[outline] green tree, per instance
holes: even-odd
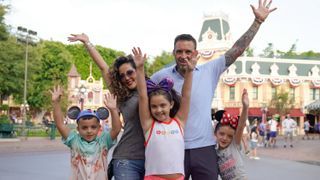
[[[8,6],[3,6],[5,5],[0,4],[0,41],[3,41],[8,39],[9,35],[9,33],[8,33],[6,24],[4,22],[4,17],[7,12],[8,8],[9,10]]]
[[[261,57],[272,58],[274,57],[274,48],[273,43],[268,43],[268,46],[263,50],[263,54],[260,55]]]
[[[283,115],[281,116],[285,115],[290,112],[290,108],[291,110],[294,106],[294,99],[289,96],[289,92],[285,91],[284,89],[280,89],[280,92],[276,94],[274,98],[272,99],[270,103],[270,107],[274,108],[278,114]]]
[[[164,67],[170,64],[170,63],[174,63],[174,58],[172,54],[172,53],[167,52],[163,51],[160,56],[156,56],[153,62],[149,65],[147,65],[147,73],[149,76],[158,71]]]
[[[253,57],[254,55],[254,49],[250,47],[248,47],[245,51],[245,55],[248,57]]]
[[[66,87],[67,83],[67,74],[71,68],[72,55],[66,50],[65,45],[60,42],[44,41],[38,44],[37,51],[38,52],[37,57],[32,63],[32,65],[37,67],[32,70],[31,79],[29,86],[28,102],[33,111],[37,112],[43,109],[51,109],[51,96],[49,91],[53,86],[58,84],[62,86]]]
[[[90,72],[89,71],[90,64],[92,61],[92,74],[95,79],[97,79],[101,77],[101,73],[98,67],[93,61],[85,48],[82,44],[76,44],[72,45],[67,45],[66,48],[72,56],[72,63],[74,63],[77,69],[80,74],[82,79],[86,78],[88,77]],[[118,51],[100,46],[96,46],[96,48],[99,52],[108,65],[111,66],[115,59],[120,56],[124,56],[124,52]]]
[[[6,98],[10,96],[11,95],[16,95],[21,94],[23,93],[24,67],[24,52],[25,52],[22,46],[16,43],[16,39],[12,37],[5,41],[0,41],[0,81],[1,86],[0,87],[0,106],[2,103],[4,98]]]

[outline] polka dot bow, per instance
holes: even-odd
[[[224,112],[220,122],[221,122],[221,124],[225,125],[229,125],[234,128],[236,129],[238,125],[238,117],[234,116],[231,116],[229,113],[225,112]]]

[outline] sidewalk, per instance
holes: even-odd
[[[55,140],[51,140],[47,137],[43,138],[44,137],[29,137],[27,140],[15,138],[11,139],[6,139],[0,138],[0,154],[14,153],[35,152],[59,151],[68,151],[69,149],[62,143],[61,138],[56,138]]]
[[[277,137],[277,144],[275,148],[269,147],[270,148],[259,147],[257,151],[259,157],[263,156],[281,159],[296,161],[304,162],[306,163],[320,165],[320,140],[318,136],[313,140],[304,140],[300,137],[294,137],[293,149],[289,147],[285,148],[283,147],[284,141],[282,136]],[[28,140],[13,139],[9,139],[10,141],[6,139],[0,139],[0,154],[7,154],[29,152],[36,152],[59,151],[70,151],[62,142],[60,138],[56,138],[55,140],[51,140],[48,138],[36,138],[28,138]]]
[[[298,161],[311,164],[320,165],[320,140],[318,135],[312,140],[302,140],[302,136],[298,136],[294,137],[293,148],[286,146],[288,147],[284,148],[284,140],[283,136],[281,136],[277,137],[276,147],[270,147],[266,148],[262,147],[258,147],[258,148],[257,152],[258,156],[265,156],[280,159],[290,160],[294,161]]]

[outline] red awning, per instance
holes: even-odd
[[[228,112],[230,115],[235,116],[239,116],[240,114],[240,108],[224,108],[224,110]]]
[[[304,115],[301,111],[300,109],[291,109],[290,112],[290,116],[293,117],[297,117],[304,116]]]
[[[261,108],[249,108],[248,112],[248,116],[252,116],[261,117],[262,115],[262,113]]]

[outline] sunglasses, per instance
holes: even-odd
[[[132,77],[133,73],[134,75],[135,70],[131,69],[129,70],[126,71],[126,72],[119,75],[119,79],[122,81],[125,80],[125,77],[129,77],[128,78]]]

